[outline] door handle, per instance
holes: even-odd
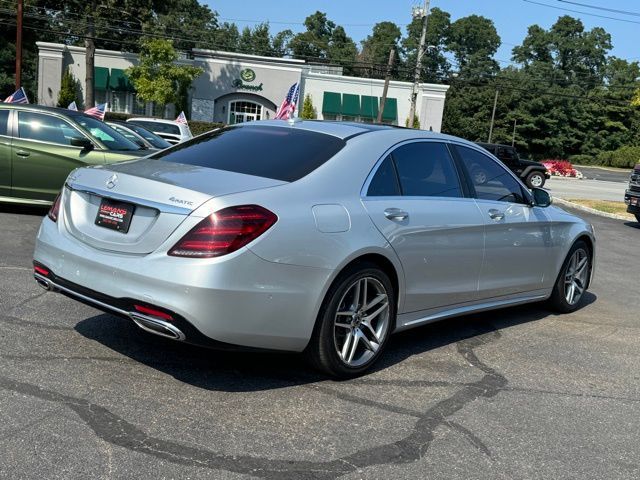
[[[399,220],[401,221],[406,219],[409,215],[407,212],[402,210],[398,208],[388,208],[384,210],[384,214],[387,219],[394,220]]]
[[[23,157],[27,157],[30,156],[30,152],[25,151],[21,150],[17,150],[16,153],[16,155]]]
[[[488,212],[491,219],[499,221],[500,220],[504,219],[505,215],[504,212],[502,212],[496,209],[490,209]]]

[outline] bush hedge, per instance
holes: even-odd
[[[214,122],[192,121],[188,121],[189,128],[194,136],[222,127],[225,124]],[[135,115],[123,113],[107,112],[105,116],[105,121],[125,121],[130,118],[140,115]]]

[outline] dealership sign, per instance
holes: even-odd
[[[258,85],[248,85],[255,80],[256,76],[255,72],[251,69],[247,68],[240,71],[240,78],[234,79],[232,82],[232,86],[237,89],[243,90],[254,91],[263,91],[263,84],[261,83]]]

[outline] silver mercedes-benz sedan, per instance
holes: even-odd
[[[34,276],[40,285],[109,312],[128,317],[147,332],[204,346],[304,352],[317,367],[332,375],[346,377],[362,373],[380,357],[391,333],[452,316],[544,300],[557,311],[570,312],[579,307],[594,272],[595,238],[590,224],[553,206],[546,190],[529,190],[494,157],[477,145],[454,137],[411,129],[350,123],[274,120],[233,126],[214,131],[141,160],[74,170],[39,230],[34,256]]]

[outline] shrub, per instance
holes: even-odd
[[[550,174],[555,176],[570,177],[580,177],[579,173],[573,166],[570,162],[566,160],[556,159],[547,159],[540,162],[546,167]]]
[[[131,118],[135,116],[133,115],[124,113],[120,113],[107,111],[105,115],[105,121],[125,121],[129,118]]]
[[[597,164],[597,157],[593,155],[588,155],[581,154],[577,155],[573,155],[568,158],[568,161],[575,165],[593,165]]]
[[[189,121],[188,124],[191,131],[194,136],[200,135],[201,134],[224,126],[226,124],[220,123],[211,122],[195,121]]]
[[[632,168],[638,163],[640,163],[640,147],[634,146],[625,146],[611,152],[611,161],[610,165],[614,167],[623,168]]]

